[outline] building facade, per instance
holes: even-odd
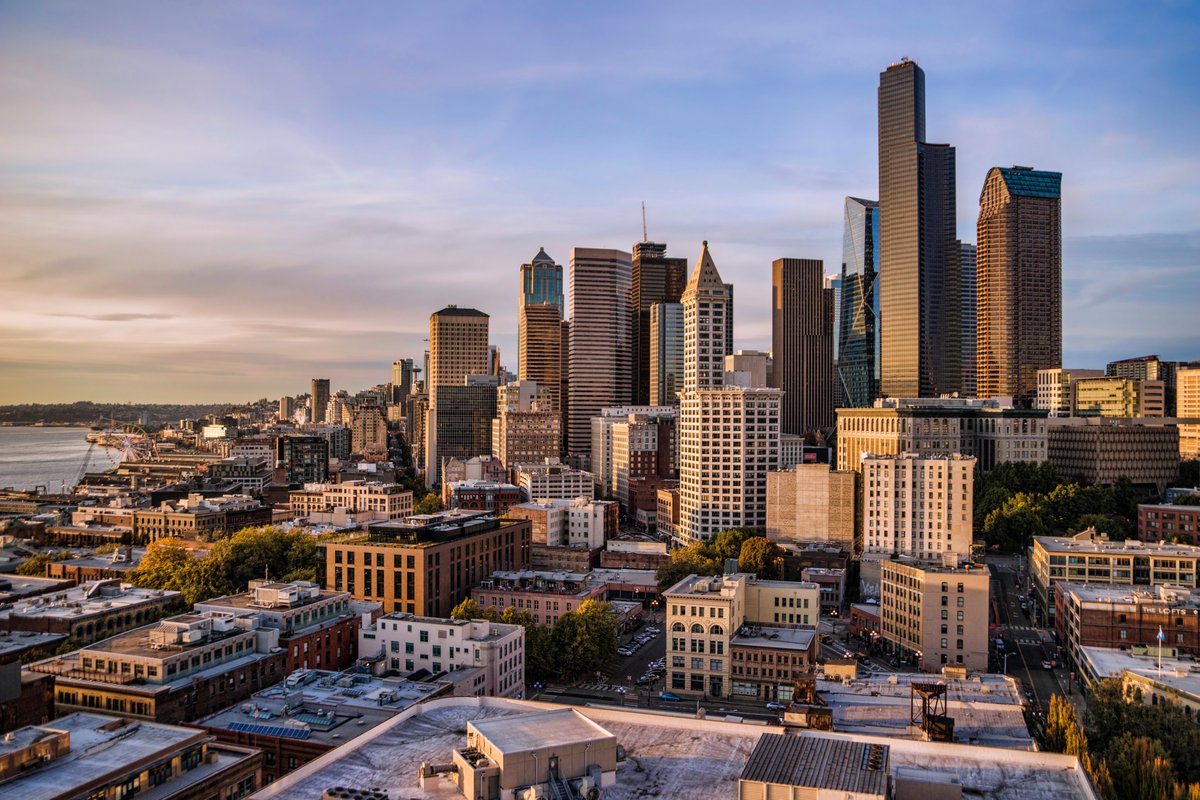
[[[910,453],[894,456],[866,456],[862,462],[862,552],[867,553],[908,557],[920,560],[937,562],[953,568],[969,558],[971,553],[973,522],[973,482],[976,458],[959,454],[926,457]]]
[[[303,490],[288,492],[289,508],[293,513],[303,516],[340,509],[351,512],[372,512],[376,519],[383,520],[403,519],[413,512],[413,493],[397,484],[378,481],[352,480],[336,484],[316,483],[306,485]]]
[[[1033,408],[1047,411],[1050,416],[1057,417],[1071,416],[1074,403],[1074,393],[1075,383],[1080,379],[1104,376],[1103,370],[1051,368],[1037,371],[1037,393]]]
[[[881,72],[878,93],[880,248],[881,395],[889,397],[933,397],[961,390],[961,332],[955,198],[955,148],[925,142],[925,74],[915,62],[905,59]]]
[[[1145,425],[1130,421],[1073,418],[1051,420],[1047,432],[1047,457],[1063,477],[1113,486],[1119,478],[1126,477],[1137,487],[1152,487],[1160,493],[1179,476],[1179,429],[1173,426],[1161,425]]]
[[[430,315],[429,342],[429,365],[426,374],[426,383],[429,399],[426,426],[425,463],[426,485],[431,486],[439,481],[442,455],[465,455],[456,451],[442,451],[439,439],[443,432],[450,434],[466,433],[463,427],[478,415],[470,414],[467,420],[456,418],[451,426],[438,421],[439,415],[458,412],[462,403],[472,398],[464,397],[468,377],[489,375],[488,350],[488,315],[475,309],[451,305]],[[482,437],[490,447],[490,421],[495,411],[493,382],[491,414],[487,414],[486,432]],[[489,447],[464,454],[470,456],[486,452]],[[445,389],[451,390],[452,397],[446,397]]]
[[[649,403],[655,406],[678,404],[678,394],[682,389],[683,361],[683,307],[681,303],[653,303],[650,310],[649,340],[650,344],[649,367]]]
[[[956,568],[885,560],[881,565],[880,628],[882,638],[902,657],[913,658],[920,669],[934,673],[946,665],[962,666],[971,671],[986,672],[988,668],[990,573],[985,565],[967,564]]]
[[[1197,420],[1194,422],[1184,422],[1179,425],[1180,458],[1185,460],[1200,459],[1200,363],[1186,368],[1180,368],[1177,373],[1176,396],[1176,413],[1180,419]]]
[[[962,332],[962,394],[967,397],[978,397],[977,364],[977,315],[978,311],[977,272],[977,245],[959,241],[959,253]]]
[[[509,383],[497,389],[496,417],[492,422],[492,453],[504,464],[535,463],[559,457],[562,437],[560,410],[554,404],[556,392],[533,381],[522,380]]]
[[[824,266],[821,260],[784,258],[772,262],[772,343],[773,371],[770,385],[783,390],[780,423],[781,433],[802,434],[834,426],[833,404],[835,393],[835,379],[833,345],[833,290],[824,287]]]
[[[310,406],[309,422],[315,424],[325,422],[328,403],[330,399],[330,380],[326,378],[313,378],[311,383]]]
[[[837,346],[837,407],[868,407],[879,395],[879,366],[880,300],[878,287],[880,243],[879,206],[877,201],[845,197],[843,252],[838,315]]]
[[[514,465],[517,485],[521,488],[525,500],[560,499],[572,499],[582,497],[590,500],[594,497],[595,485],[591,473],[554,462],[537,464]]]
[[[853,471],[836,471],[826,464],[798,464],[786,471],[773,471],[768,474],[766,536],[777,541],[833,541],[849,549],[855,544],[857,492],[857,474]]]
[[[663,402],[650,399],[656,388],[651,365],[655,362],[654,343],[654,318],[653,307],[658,304],[678,304],[687,279],[687,258],[666,257],[667,245],[653,242],[639,242],[634,245],[633,252],[630,302],[632,358],[631,370],[632,388],[630,402],[639,405]],[[660,331],[659,344],[663,344]]]
[[[1200,507],[1188,505],[1150,504],[1139,504],[1138,509],[1138,538],[1142,541],[1159,542],[1164,541],[1195,545],[1200,545]]]

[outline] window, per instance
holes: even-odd
[[[429,635],[427,630],[421,630],[419,636],[420,642],[425,643],[429,641]]]

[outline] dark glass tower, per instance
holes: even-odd
[[[951,145],[925,143],[925,75],[916,63],[905,59],[882,72],[878,91],[880,196],[880,393],[892,397],[936,396],[961,390],[961,316],[955,205],[955,150]]]
[[[636,406],[650,403],[651,387],[651,336],[650,332],[651,306],[656,303],[678,304],[688,277],[687,259],[666,257],[666,244],[648,242],[635,243],[633,250],[631,291],[632,351],[632,401]]]
[[[780,432],[801,435],[834,425],[833,290],[825,287],[823,261],[809,259],[776,259],[772,265],[772,314],[773,364],[771,385],[784,390],[781,404]]]
[[[879,206],[877,201],[848,197],[845,199],[843,253],[841,280],[837,369],[837,406],[842,407],[869,407],[879,394],[879,298],[878,285],[879,263]]]

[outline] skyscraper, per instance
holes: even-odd
[[[771,385],[783,390],[780,432],[802,435],[834,424],[833,407],[835,391],[833,353],[833,290],[825,287],[823,261],[810,259],[776,259],[772,265],[772,342],[773,369]]]
[[[679,303],[653,303],[650,312],[650,393],[649,404],[654,405],[676,405],[678,401],[678,392],[682,390],[683,368],[683,306]]]
[[[330,379],[313,378],[311,384],[311,396],[310,400],[311,408],[310,423],[321,423],[326,421],[326,410],[330,396]],[[339,419],[333,422],[340,422]]]
[[[441,456],[437,440],[445,431],[445,426],[439,423],[438,416],[447,414],[451,407],[446,401],[452,398],[464,401],[477,395],[484,404],[491,397],[492,414],[481,428],[482,433],[464,430],[454,434],[455,444],[475,442],[476,437],[487,444],[484,449],[470,455],[478,455],[490,450],[490,418],[494,415],[496,382],[492,380],[490,391],[483,389],[472,391],[466,389],[468,376],[484,376],[488,374],[488,315],[478,310],[451,305],[430,315],[430,351],[427,383],[429,400],[425,454],[426,485],[431,486],[439,481]],[[465,408],[454,415],[454,421],[479,427],[474,410]]]
[[[413,390],[414,363],[412,359],[400,359],[393,362],[392,367],[391,390],[391,403],[401,403]]]
[[[563,369],[564,358],[563,347],[563,322],[560,307],[552,302],[523,304],[519,310],[519,323],[523,334],[520,341],[519,364],[519,376],[521,381],[532,381],[543,391],[547,393],[552,406],[562,419],[562,402],[565,397],[562,387],[564,378]]]
[[[1010,396],[1029,406],[1037,396],[1037,370],[1062,367],[1062,344],[1061,173],[1040,171],[1025,167],[993,168],[988,172],[980,198],[980,211],[977,226],[977,370],[978,392],[983,397]]]
[[[880,221],[881,394],[896,397],[934,396],[961,390],[961,332],[955,202],[955,149],[949,145],[925,143],[925,74],[915,62],[905,59],[881,73],[878,93]]]
[[[666,244],[639,241],[633,248],[631,291],[632,343],[632,404],[643,405],[649,403],[652,391],[650,375],[651,353],[651,306],[656,303],[678,303],[687,279],[687,258],[666,258]]]
[[[520,312],[527,305],[554,304],[559,312],[560,319],[565,316],[562,267],[558,264],[545,252],[544,248],[540,248],[530,263],[524,264],[520,267],[521,281],[521,292],[519,296],[518,321],[518,359],[520,359],[525,333],[523,318]],[[523,365],[518,362],[518,373],[523,375]]]
[[[727,348],[728,288],[720,278],[705,242],[698,262],[681,299],[684,311],[684,376],[678,430],[680,452],[679,523],[676,533],[680,543],[708,540],[720,531],[734,527],[764,528],[766,521],[767,473],[778,465],[779,449],[780,390],[763,386],[725,385],[724,356]]]
[[[879,273],[879,205],[877,201],[846,197],[844,207],[844,226],[838,344],[837,349],[837,407],[868,407],[879,395],[879,334],[880,330],[878,277]]]
[[[962,339],[962,395],[973,398],[978,394],[977,373],[977,288],[976,245],[959,241],[960,263]]]
[[[586,460],[591,452],[591,418],[598,415],[601,408],[627,404],[631,393],[630,368],[631,363],[629,297],[632,265],[630,253],[614,249],[572,248],[570,256],[570,282],[571,308],[568,417],[567,450],[569,455]]]

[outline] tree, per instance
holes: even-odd
[[[781,578],[784,552],[780,546],[766,537],[752,537],[743,542],[738,559],[738,571],[756,574],[758,578],[765,580],[775,580]]]
[[[1178,485],[1188,487],[1200,487],[1200,460],[1194,459],[1180,461]]]
[[[486,609],[475,601],[468,597],[466,598],[453,608],[451,612],[451,618],[463,620],[478,619],[484,619],[495,620],[496,615],[494,609]]]
[[[414,506],[414,514],[434,514],[444,510],[444,505],[439,495],[433,492],[428,492]]]
[[[1112,742],[1106,762],[1110,767],[1115,796],[1124,800],[1171,800],[1175,795],[1175,775],[1170,761],[1161,743],[1154,739],[1125,733]]]
[[[619,627],[615,613],[609,603],[588,600],[582,603],[578,609],[561,615],[553,628],[552,645],[558,657],[559,672],[572,676],[582,675],[599,669],[615,651]]]
[[[708,547],[703,543],[694,543],[673,552],[669,561],[658,568],[656,578],[660,592],[666,590],[687,576],[693,574],[704,576],[719,575],[722,571],[722,564],[712,557]]]
[[[209,556],[216,564],[219,581],[229,585],[232,591],[244,591],[250,580],[269,576],[281,581],[314,580],[320,556],[315,540],[300,530],[283,530],[274,526],[262,526],[243,529],[215,543]]]
[[[132,570],[129,575],[129,581],[138,587],[178,591],[183,574],[191,568],[192,554],[178,538],[168,537],[151,542],[136,569]]]
[[[29,558],[16,567],[14,573],[25,576],[44,577],[47,573],[47,568],[50,563],[66,560],[75,557],[68,551],[54,551],[56,552],[40,553]]]
[[[742,528],[734,528],[719,532],[714,538],[710,550],[710,557],[716,560],[719,567],[723,569],[725,560],[739,558],[743,543],[757,535],[752,529]]]

